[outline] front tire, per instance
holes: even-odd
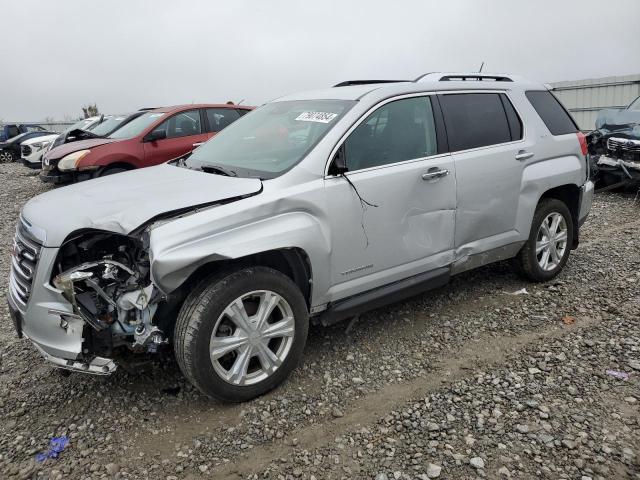
[[[567,262],[572,245],[574,228],[572,216],[566,204],[560,200],[552,198],[547,198],[540,201],[535,212],[529,238],[513,261],[516,271],[529,280],[536,282],[544,282],[552,279],[560,273]]]
[[[300,290],[293,281],[278,271],[263,267],[252,267],[225,274],[209,277],[187,297],[181,309],[176,323],[174,345],[176,358],[182,371],[189,381],[207,396],[229,402],[243,402],[264,394],[282,383],[300,361],[307,338],[309,320],[306,302]]]

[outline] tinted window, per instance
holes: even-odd
[[[527,91],[526,95],[530,102],[549,130],[554,135],[560,135],[577,132],[578,128],[572,118],[552,93],[548,91]]]
[[[510,100],[505,94],[501,94],[501,99],[506,113],[512,141],[520,140],[523,136],[523,132],[522,123]]]
[[[208,108],[206,112],[210,132],[218,132],[239,118],[240,116],[237,110],[233,109],[217,108]]]
[[[344,144],[347,166],[350,171],[384,165],[407,160],[420,158],[435,154],[437,150],[437,146],[434,119],[430,97],[418,97],[400,100],[389,103],[379,108],[365,119],[349,136]]]
[[[251,111],[251,110],[242,109],[238,109],[239,116],[243,116]]]
[[[13,125],[12,125],[8,127],[8,138],[14,137],[18,135],[20,132],[17,126]]]
[[[466,94],[448,94],[440,97],[451,151],[457,151],[498,144],[505,143],[511,141],[511,134],[507,117],[500,95],[496,93],[470,93]]]
[[[154,131],[166,130],[166,138],[176,138],[186,136],[194,135],[202,133],[201,125],[200,112],[199,110],[192,110],[179,113],[171,117],[154,129]]]

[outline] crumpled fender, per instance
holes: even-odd
[[[314,215],[304,210],[295,210],[273,215],[267,215],[274,207],[265,204],[252,211],[261,210],[263,214],[257,220],[243,223],[244,212],[237,212],[232,215],[224,215],[222,210],[233,211],[234,204],[213,207],[209,212],[222,213],[213,223],[202,218],[207,211],[196,215],[174,220],[151,231],[150,238],[151,276],[155,285],[165,293],[170,293],[176,289],[199,267],[207,263],[221,260],[241,258],[250,255],[277,249],[298,248],[306,252],[314,252],[309,257],[314,274],[312,295],[316,300],[318,292],[326,292],[329,281],[327,264],[330,260],[330,238],[326,229]]]

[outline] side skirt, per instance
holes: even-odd
[[[351,297],[331,303],[319,317],[320,323],[324,326],[329,326],[347,318],[353,317],[365,312],[385,306],[442,286],[448,283],[451,273],[449,267],[443,267],[417,275],[355,295]]]

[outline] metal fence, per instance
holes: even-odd
[[[609,108],[618,109],[624,108],[640,95],[640,74],[635,75],[619,76],[552,83],[553,92],[571,113],[582,130],[593,130],[598,112],[603,109]]]

